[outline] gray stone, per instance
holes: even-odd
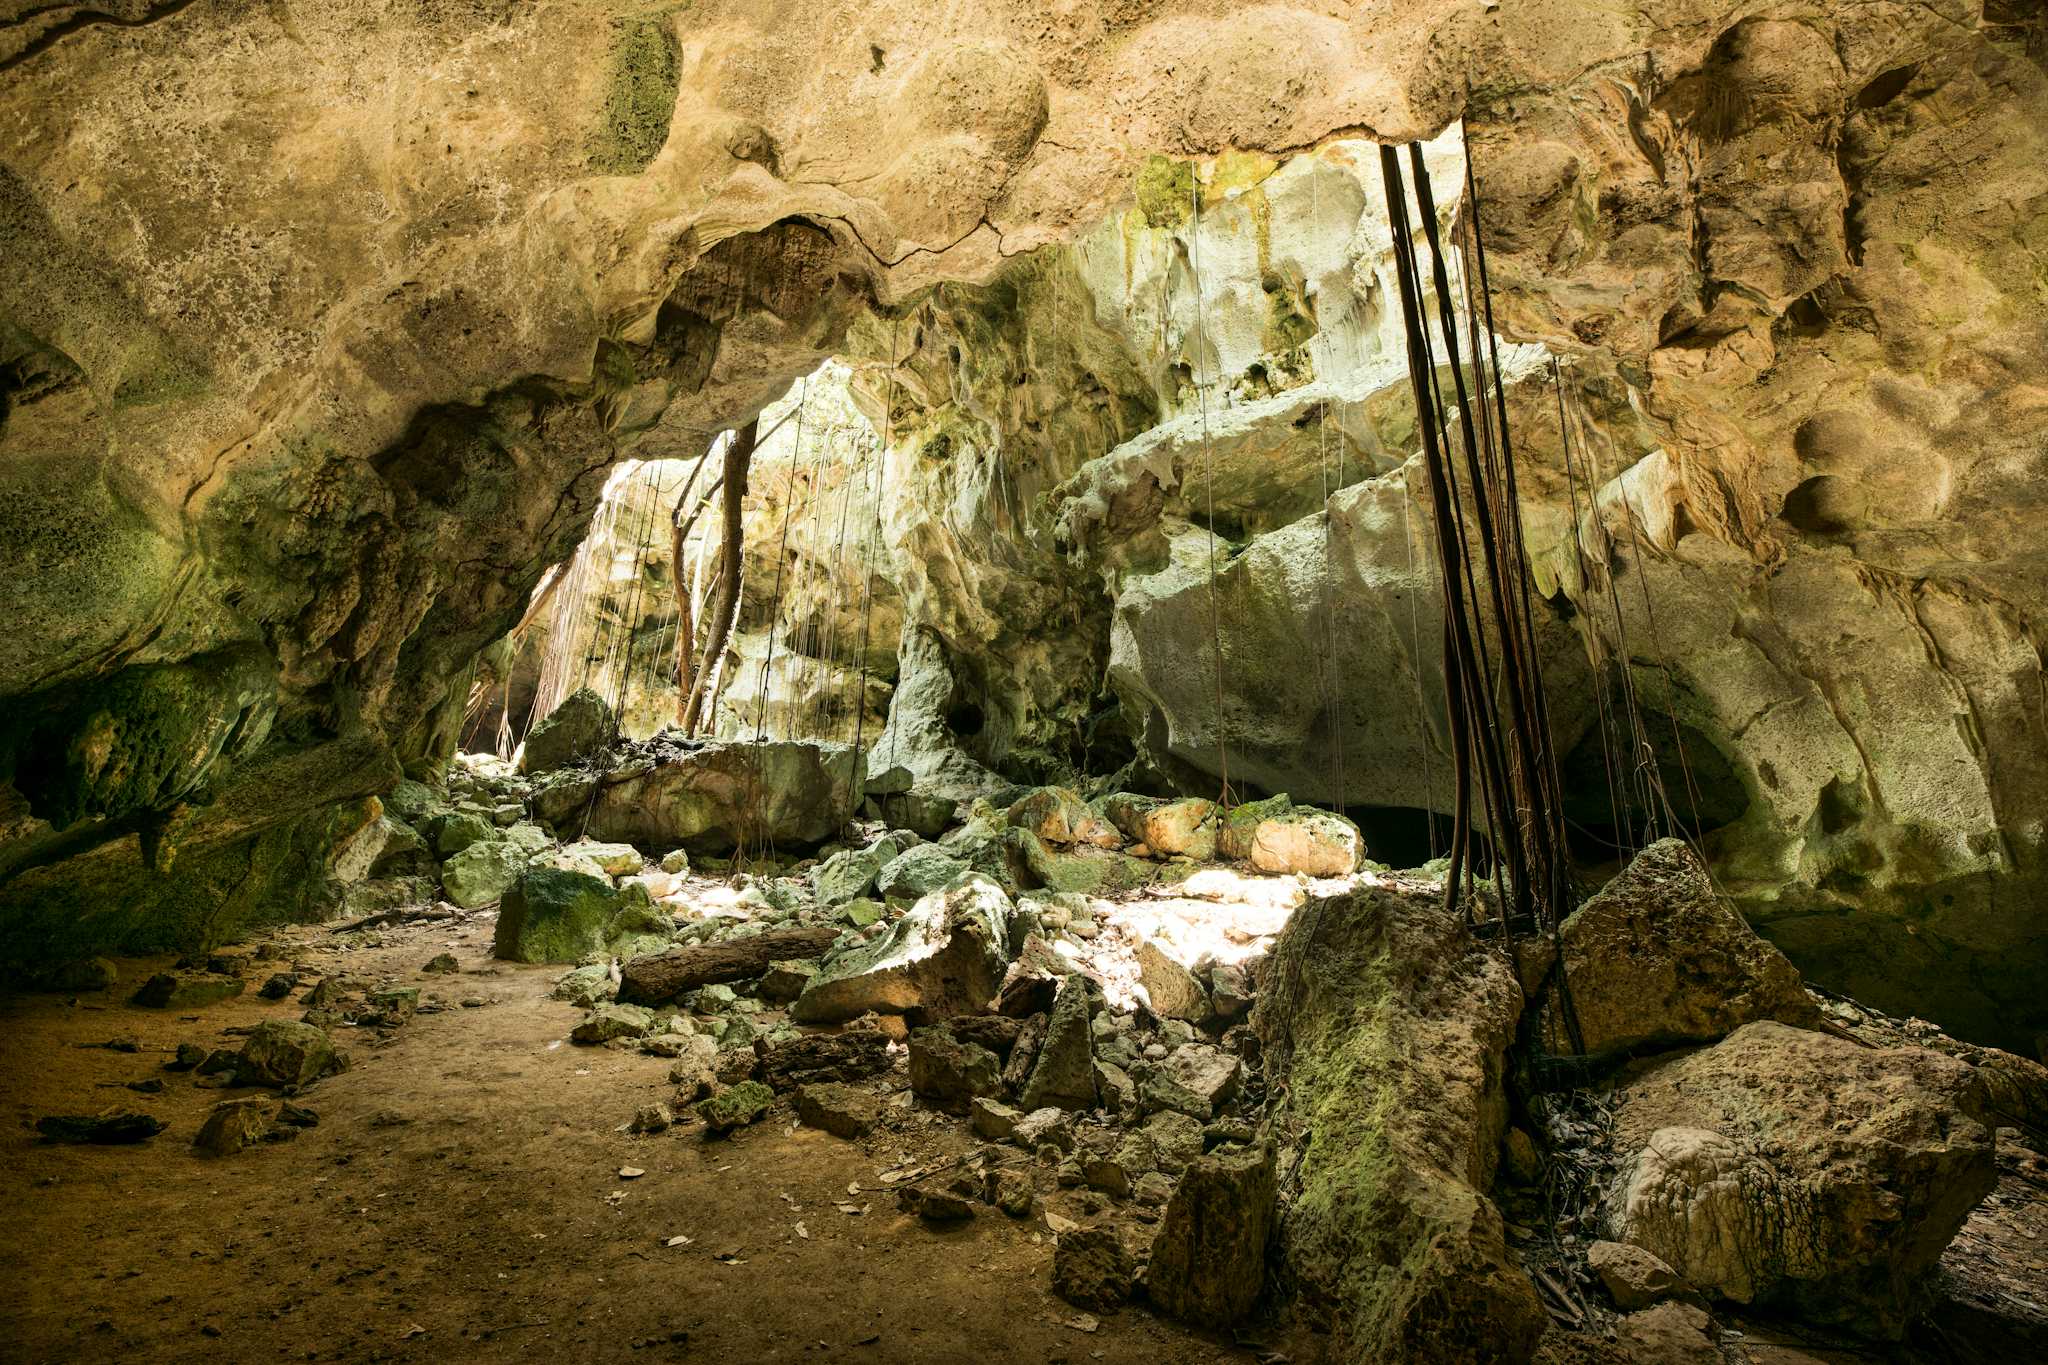
[[[1144,1122],[1143,1131],[1151,1142],[1154,1160],[1161,1171],[1177,1175],[1203,1153],[1205,1142],[1203,1125],[1186,1115],[1170,1110],[1153,1115]]]
[[[877,871],[874,889],[885,898],[921,897],[944,890],[969,871],[967,864],[951,856],[940,845],[924,844],[906,850]]]
[[[971,1102],[978,1098],[1000,1096],[1003,1092],[1001,1063],[995,1054],[974,1043],[959,1040],[943,1025],[914,1029],[909,1039],[909,1073],[912,1092],[936,1106],[956,1114],[967,1114]]]
[[[618,988],[606,964],[599,963],[574,968],[559,979],[551,992],[551,998],[570,1003],[580,1008],[589,1009],[601,1001],[611,999]]]
[[[1148,1075],[1140,1085],[1140,1103],[1146,1111],[1172,1110],[1205,1122],[1237,1093],[1243,1069],[1238,1059],[1206,1045],[1192,1044],[1177,1048]]]
[[[812,869],[808,883],[819,905],[836,905],[865,896],[874,887],[876,876],[884,867],[886,850],[879,847],[844,850],[829,857]]]
[[[798,959],[774,961],[757,982],[756,989],[762,999],[776,1003],[785,1003],[796,1000],[820,968],[816,959]]]
[[[478,843],[495,837],[497,830],[494,823],[478,815],[466,812],[452,812],[437,819],[434,825],[435,852],[443,859],[451,858]]]
[[[900,1014],[917,1008],[934,1020],[983,1010],[1000,989],[1008,962],[1006,948],[1011,901],[994,883],[977,876],[948,892],[927,896],[899,919],[878,940],[826,961],[793,1005],[790,1016],[799,1023],[836,1023],[870,1013]]]
[[[1133,1260],[1112,1226],[1077,1227],[1058,1234],[1054,1252],[1052,1275],[1052,1291],[1062,1299],[1078,1307],[1097,1312],[1112,1312],[1129,1299],[1135,1273]]]
[[[881,1118],[881,1104],[873,1094],[843,1084],[824,1082],[805,1085],[799,1088],[796,1098],[797,1113],[803,1123],[848,1140],[860,1138],[874,1129]]]
[[[1263,1287],[1267,1242],[1274,1228],[1277,1203],[1274,1151],[1268,1146],[1207,1154],[1189,1165],[1170,1199],[1152,1246],[1147,1283],[1149,1298],[1165,1314],[1212,1329],[1224,1329],[1250,1315]]]
[[[239,1084],[302,1087],[339,1068],[339,1061],[330,1038],[323,1030],[303,1022],[271,1020],[258,1024],[246,1039],[233,1069]]]
[[[475,909],[500,899],[530,862],[530,856],[525,849],[509,840],[493,839],[472,843],[442,864],[440,876],[443,895],[452,903],[464,909]]]
[[[1028,1112],[1048,1107],[1079,1110],[1093,1109],[1097,1103],[1090,1026],[1090,1002],[1086,979],[1076,972],[1063,981],[1049,1018],[1046,1035],[1019,1102]]]
[[[528,775],[547,772],[590,757],[600,751],[617,733],[616,719],[610,706],[596,691],[581,687],[564,698],[553,711],[536,723],[527,734],[520,756],[519,771]]]

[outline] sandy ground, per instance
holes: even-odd
[[[297,1000],[260,1001],[252,988],[274,964],[251,964],[251,993],[186,1016],[122,1003],[159,961],[124,960],[120,988],[73,1002],[52,994],[0,997],[0,1089],[10,1114],[0,1145],[0,1189],[11,1227],[0,1255],[0,1359],[27,1361],[621,1360],[959,1362],[1250,1362],[1254,1354],[1129,1307],[1086,1332],[1069,1325],[1079,1314],[1048,1291],[1053,1240],[1042,1220],[1012,1221],[990,1207],[966,1224],[938,1230],[900,1212],[878,1174],[903,1160],[965,1151],[972,1141],[959,1124],[893,1109],[898,1128],[854,1144],[794,1125],[787,1103],[733,1140],[707,1142],[697,1124],[642,1138],[618,1131],[639,1105],[671,1097],[667,1060],[565,1042],[581,1012],[546,997],[561,969],[497,963],[489,958],[491,918],[386,931],[358,950],[318,927],[288,931],[279,942],[304,966],[419,985],[448,1005],[390,1034],[339,1029],[354,1066],[305,1092],[320,1122],[294,1139],[212,1159],[189,1145],[212,1104],[228,1095],[161,1068],[178,1042],[238,1047],[227,1029],[301,1014]],[[32,1126],[43,1114],[96,1112],[113,1104],[150,1112],[172,1126],[139,1147],[44,1146]],[[456,953],[460,976],[423,976],[417,969],[441,950]],[[90,1046],[125,1036],[144,1050],[127,1054]],[[162,1079],[161,1094],[131,1094],[121,1083]],[[1063,1191],[1047,1205],[1078,1217]]]

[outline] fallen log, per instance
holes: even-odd
[[[667,1003],[686,991],[708,984],[747,980],[763,975],[774,961],[815,957],[830,947],[838,934],[833,928],[817,927],[770,931],[747,938],[683,947],[632,959],[622,969],[618,998],[621,1002],[654,1005]]]

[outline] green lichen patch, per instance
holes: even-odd
[[[1136,185],[1137,204],[1148,225],[1155,228],[1173,228],[1187,221],[1192,215],[1195,178],[1192,164],[1156,155],[1149,158],[1138,174]]]
[[[637,174],[650,164],[666,141],[679,89],[678,51],[668,23],[659,19],[623,22],[612,52],[603,112],[590,157],[593,169],[604,174]]]

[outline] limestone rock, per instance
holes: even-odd
[[[494,940],[494,954],[500,958],[523,962],[573,962],[601,949],[618,905],[618,894],[610,882],[601,876],[549,866],[535,866],[521,871],[503,895]]]
[[[987,1141],[1001,1141],[1010,1137],[1024,1116],[1022,1112],[995,1099],[981,1097],[971,1100],[969,1108],[970,1126],[975,1135]]]
[[[880,939],[827,960],[792,1006],[791,1017],[801,1023],[837,1023],[869,1012],[899,1014],[918,1008],[933,1020],[982,1011],[996,996],[1008,964],[1007,947],[1011,903],[998,886],[975,875],[948,892],[929,894],[898,919]]]
[[[194,1138],[194,1147],[210,1155],[223,1156],[231,1155],[270,1136],[279,1106],[275,1100],[252,1098],[229,1100],[216,1104]]]
[[[607,843],[587,838],[565,846],[561,851],[566,856],[587,859],[606,875],[615,878],[639,872],[645,862],[639,852],[629,844]]]
[[[654,1024],[652,1012],[644,1007],[628,1004],[604,1003],[596,1006],[571,1031],[570,1038],[573,1043],[592,1045],[601,1044],[620,1039],[638,1038],[648,1033]]]
[[[1656,1255],[1639,1247],[1611,1241],[1596,1241],[1587,1250],[1587,1265],[1599,1278],[1617,1308],[1630,1313],[1668,1298],[1685,1296],[1691,1293],[1690,1286]]]
[[[883,897],[922,897],[943,890],[969,870],[966,864],[950,855],[941,845],[925,844],[906,850],[879,870],[875,878],[875,891]]]
[[[837,905],[867,895],[884,863],[884,849],[880,847],[842,850],[818,864],[810,873],[810,885],[814,896],[820,905]]]
[[[1136,957],[1140,978],[1152,1011],[1161,1017],[1176,1018],[1192,1023],[1201,1023],[1210,1013],[1208,997],[1201,984],[1187,968],[1161,948],[1155,940],[1146,939],[1137,944]]]
[[[1098,1098],[1095,1090],[1089,993],[1085,979],[1077,972],[1064,979],[1048,1020],[1047,1032],[1019,1101],[1026,1112],[1049,1108],[1084,1110],[1094,1108]]]
[[[801,1086],[796,1095],[797,1114],[803,1123],[848,1140],[863,1137],[878,1124],[881,1113],[880,1103],[873,1094],[843,1084],[822,1082]]]
[[[510,840],[489,839],[469,844],[444,862],[440,874],[443,893],[450,902],[464,909],[475,909],[501,898],[530,862],[530,854]]]
[[[1968,1065],[1922,1048],[1870,1049],[1833,1036],[1762,1021],[1744,1026],[1717,1045],[1658,1064],[1632,1081],[1616,1105],[1616,1151],[1627,1154],[1605,1209],[1609,1236],[1651,1251],[1702,1291],[1740,1303],[1787,1303],[1810,1319],[1894,1338],[1902,1332],[1924,1278],[1975,1205],[1997,1182],[1991,1135],[1965,1112],[1975,1085]]]
[[[1013,827],[1027,830],[1042,842],[1055,845],[1087,844],[1111,848],[1120,846],[1123,841],[1117,829],[1088,805],[1078,794],[1065,787],[1040,787],[1017,799],[1007,811],[1007,822]]]
[[[155,974],[146,980],[133,997],[133,1003],[144,1007],[189,1010],[241,995],[247,983],[237,975],[172,972]]]
[[[1139,1086],[1140,1105],[1148,1112],[1171,1110],[1205,1123],[1238,1092],[1243,1070],[1238,1059],[1208,1045],[1192,1044],[1175,1049],[1165,1060],[1159,1063]]]
[[[913,1029],[909,1042],[909,1073],[912,1092],[935,1105],[955,1114],[967,1114],[971,1102],[979,1098],[1000,1096],[1003,1092],[1001,1063],[995,1054],[976,1044],[957,1039],[944,1025]]]
[[[434,850],[444,860],[460,853],[478,842],[491,838],[496,834],[497,826],[480,815],[466,812],[451,812],[435,820],[433,827]]]
[[[1716,1041],[1746,1023],[1767,1018],[1803,1027],[1820,1017],[1793,966],[1775,946],[1760,938],[1715,889],[1691,849],[1678,839],[1665,839],[1645,849],[1603,889],[1563,921],[1558,938],[1571,1004],[1588,1055],[1603,1056],[1682,1043]]]
[[[1364,855],[1363,841],[1357,826],[1346,817],[1306,807],[1296,807],[1261,820],[1252,829],[1248,856],[1254,867],[1266,872],[1321,877],[1346,877],[1359,869]]]
[[[1707,1313],[1696,1305],[1666,1301],[1642,1311],[1627,1314],[1616,1327],[1617,1341],[1628,1360],[1670,1365],[1722,1365],[1725,1360]]]
[[[1507,1248],[1501,1216],[1487,1196],[1506,1125],[1506,1055],[1520,1011],[1521,994],[1512,970],[1427,895],[1363,887],[1338,896],[1310,898],[1295,914],[1260,970],[1261,990],[1251,1018],[1265,1057],[1268,1094],[1285,1093],[1292,1108],[1288,1122],[1311,1134],[1282,1236],[1282,1249],[1312,1311],[1327,1317],[1335,1348],[1347,1359],[1417,1362],[1458,1359],[1525,1360],[1548,1322],[1539,1298]]]
[[[1052,1290],[1058,1297],[1080,1308],[1100,1312],[1113,1312],[1130,1297],[1135,1271],[1133,1260],[1113,1226],[1076,1227],[1057,1235],[1052,1266]]]
[[[256,1026],[245,1041],[233,1070],[239,1084],[303,1087],[338,1068],[339,1062],[331,1040],[323,1030],[303,1022],[268,1020]]]
[[[538,721],[527,734],[520,757],[520,771],[529,775],[547,772],[595,755],[617,734],[617,724],[612,708],[599,694],[588,688],[580,688],[566,696],[553,711]]]
[[[1183,855],[1203,862],[1215,857],[1217,849],[1217,810],[1215,803],[1201,798],[1164,799],[1121,793],[1103,799],[1103,813],[1132,843],[1146,845],[1154,856]]]
[[[773,1104],[774,1092],[766,1085],[758,1081],[747,1080],[732,1086],[700,1102],[696,1110],[712,1136],[723,1136],[738,1128],[751,1124],[761,1118]]]
[[[908,829],[927,839],[938,838],[954,820],[959,804],[951,798],[932,794],[909,792],[882,796],[877,803],[882,815],[891,825]]]
[[[1190,1163],[1169,1201],[1153,1243],[1147,1282],[1148,1297],[1165,1314],[1212,1329],[1223,1329],[1249,1316],[1264,1285],[1266,1247],[1275,1225],[1277,1197],[1274,1149],[1264,1145],[1215,1152]]]
[[[1217,854],[1226,860],[1247,860],[1251,857],[1256,832],[1265,821],[1283,816],[1294,808],[1288,794],[1282,793],[1269,798],[1243,803],[1230,809],[1223,817],[1217,840]]]
[[[668,752],[641,772],[627,768],[600,783],[587,827],[591,836],[653,848],[684,847],[693,853],[724,854],[739,845],[813,846],[835,836],[855,812],[863,759],[848,746],[795,741],[743,742],[716,742],[693,749]]]
[[[550,993],[551,998],[567,1002],[580,1008],[589,1009],[601,1001],[611,999],[618,988],[608,966],[600,963],[577,967],[560,978]]]

